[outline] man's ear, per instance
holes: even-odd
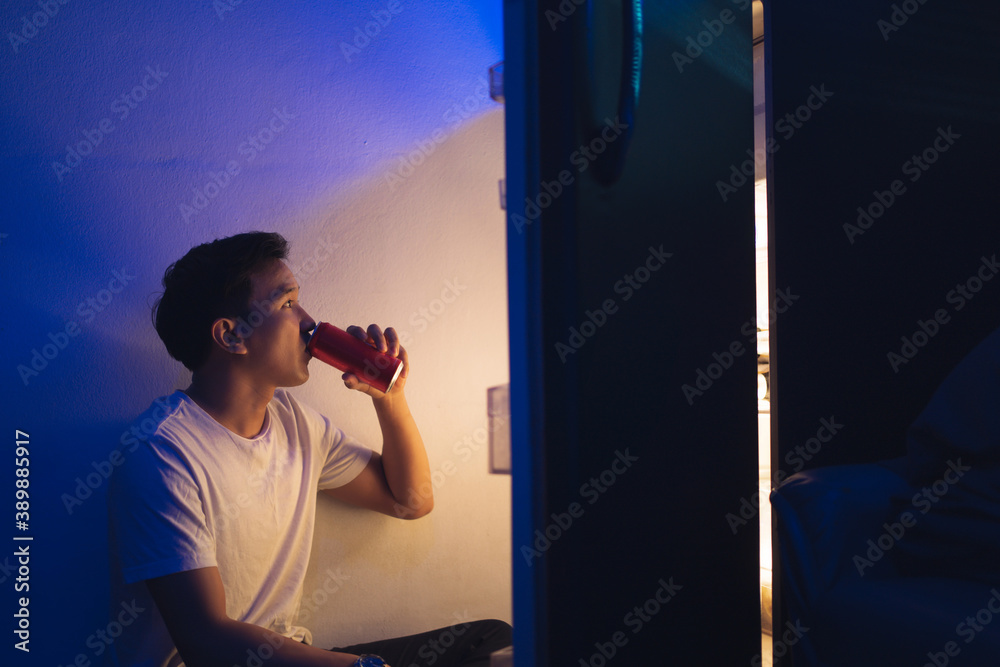
[[[211,331],[213,342],[219,347],[227,353],[243,355],[247,354],[247,350],[244,337],[236,320],[228,318],[220,318],[214,322]]]

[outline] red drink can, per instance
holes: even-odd
[[[388,393],[401,373],[403,365],[402,360],[382,352],[352,335],[328,323],[319,322],[313,331],[307,343],[307,348],[312,356],[342,371],[353,373],[362,381],[383,392]]]

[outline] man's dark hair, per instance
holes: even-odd
[[[218,318],[243,316],[249,311],[252,292],[252,276],[266,269],[273,261],[287,259],[288,243],[279,233],[247,232],[196,246],[167,268],[162,281],[164,292],[153,306],[152,315],[154,327],[172,357],[183,363],[189,370],[195,371],[207,360],[211,347],[211,326]]]

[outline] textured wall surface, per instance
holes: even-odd
[[[485,388],[507,381],[504,215],[499,207],[497,182],[503,175],[503,111],[487,94],[486,69],[501,58],[500,3],[179,0],[171,3],[16,0],[0,12],[5,38],[0,90],[4,127],[0,142],[4,186],[0,208],[0,274],[7,307],[1,310],[5,431],[30,434],[30,520],[31,549],[31,664],[98,663],[106,652],[107,607],[106,478],[115,469],[112,453],[129,421],[156,397],[187,385],[189,374],[166,354],[148,319],[164,268],[196,244],[250,229],[278,230],[289,238],[304,305],[313,317],[343,326],[373,322],[399,329],[412,360],[408,397],[426,441],[438,488],[435,513],[412,523],[353,510],[322,498],[305,597],[317,642],[330,644],[422,630],[476,616],[510,619],[509,478],[487,474]],[[295,393],[377,449],[381,438],[368,398],[344,390],[338,372],[312,362],[312,379]],[[10,557],[0,556],[0,609],[15,605]],[[1,463],[0,498],[13,498],[13,461]]]

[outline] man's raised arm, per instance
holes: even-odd
[[[326,490],[327,494],[344,501],[400,518],[411,519],[422,517],[431,511],[434,503],[429,462],[421,436],[407,404],[404,389],[409,371],[408,357],[405,349],[401,347],[396,331],[390,327],[383,331],[373,323],[366,331],[357,326],[348,327],[347,332],[374,345],[378,349],[403,360],[403,369],[395,384],[387,394],[364,383],[355,375],[348,373],[343,376],[346,387],[371,395],[383,437],[382,455],[374,454],[368,466],[355,480],[341,487]]]

